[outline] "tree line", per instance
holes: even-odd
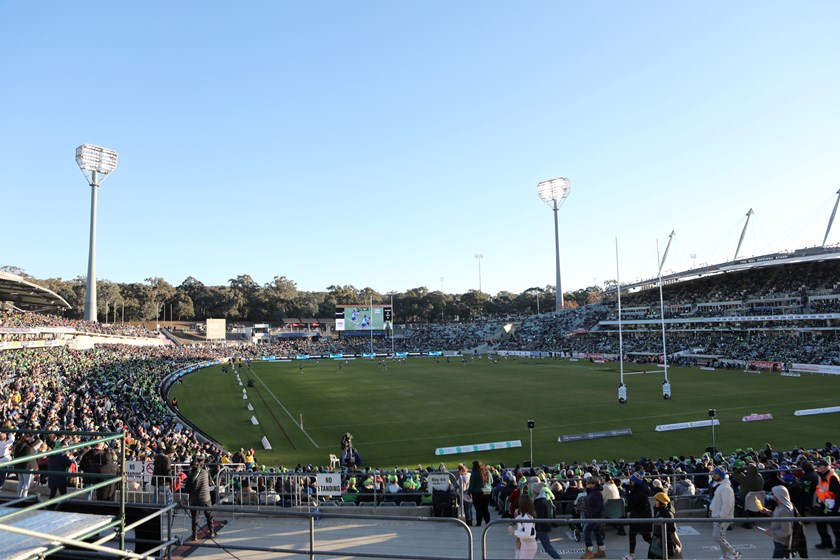
[[[483,317],[544,313],[555,311],[555,291],[553,286],[530,288],[518,294],[502,291],[495,296],[475,290],[460,294],[449,294],[420,287],[401,292],[381,293],[369,287],[359,289],[351,285],[330,285],[323,291],[299,291],[295,282],[283,276],[275,276],[271,282],[261,285],[249,275],[243,274],[230,279],[226,285],[208,286],[190,275],[177,287],[158,277],[146,278],[143,282],[119,283],[103,280],[97,280],[98,318],[100,322],[173,321],[202,320],[209,318],[224,318],[230,321],[265,322],[292,322],[301,318],[333,318],[337,304],[362,304],[372,300],[374,304],[394,303],[394,318],[397,323],[468,321]],[[17,274],[58,294],[73,307],[61,313],[68,318],[82,318],[87,280],[83,275],[67,281],[60,278],[36,279],[17,267],[5,266],[0,269]],[[592,286],[563,294],[565,306],[571,308],[601,301],[605,288]]]

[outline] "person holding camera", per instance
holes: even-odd
[[[189,493],[189,506],[202,506],[207,523],[207,535],[212,538],[217,535],[213,523],[213,515],[211,509],[210,482],[208,470],[205,468],[203,458],[196,456],[190,464],[190,469],[186,481],[187,490]],[[191,509],[191,527],[192,531],[190,540],[197,540],[198,526],[198,521],[201,509]]]

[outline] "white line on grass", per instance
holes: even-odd
[[[264,386],[266,390],[277,403],[286,413],[292,421],[309,440],[314,445],[316,449],[320,449],[320,447],[306,431],[305,429],[301,428],[297,421],[294,417],[283,404],[248,364],[248,368],[257,380]]]

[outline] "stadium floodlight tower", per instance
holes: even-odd
[[[559,209],[571,192],[570,180],[563,177],[548,180],[538,183],[537,188],[539,198],[552,207],[554,214],[556,261],[556,311],[562,310],[563,306],[563,296],[561,284],[560,253],[559,230]]]
[[[118,157],[116,151],[93,145],[85,144],[77,147],[75,159],[80,169],[85,176],[91,188],[91,206],[89,252],[86,293],[85,297],[84,320],[97,322],[97,300],[95,271],[96,265],[96,229],[97,193],[100,181],[116,169]]]

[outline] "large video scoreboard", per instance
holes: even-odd
[[[336,305],[335,319],[336,327],[336,331],[371,331],[384,330],[392,327],[392,305]]]

